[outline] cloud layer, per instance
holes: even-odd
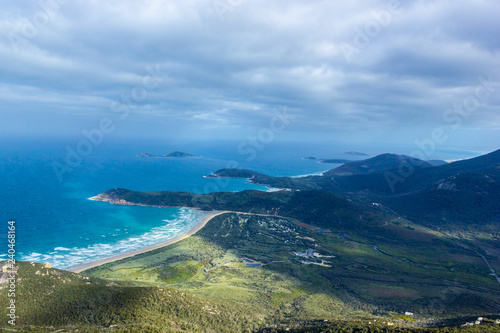
[[[266,1],[260,0],[117,1],[42,0],[38,3],[1,1],[0,27],[3,37],[0,41],[0,112],[5,132],[27,131],[50,133],[76,133],[105,117],[117,117],[117,106],[128,106],[130,113],[121,126],[121,134],[178,135],[189,133],[203,137],[236,137],[267,125],[276,111],[285,109],[296,117],[287,130],[291,133],[303,133],[315,139],[335,139],[362,135],[370,138],[409,141],[428,136],[435,127],[449,128],[451,132],[496,135],[500,126],[500,36],[500,2],[464,0],[459,5],[451,1],[349,1],[309,0]],[[463,102],[470,104],[468,111],[446,111]],[[156,70],[157,84],[148,80]],[[481,91],[481,80],[491,81]]]

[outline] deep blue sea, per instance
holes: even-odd
[[[408,153],[415,147],[383,147],[345,143],[299,144],[271,143],[254,150],[255,155],[238,148],[241,142],[231,141],[176,143],[165,141],[106,141],[92,148],[92,152],[59,179],[53,167],[55,162],[65,165],[68,145],[74,149],[82,138],[70,139],[3,139],[0,143],[0,223],[4,225],[0,229],[0,259],[5,259],[7,251],[7,221],[16,220],[16,259],[43,263],[48,262],[54,267],[66,269],[85,263],[128,252],[166,241],[188,231],[203,218],[204,213],[190,209],[164,208],[113,205],[87,199],[106,190],[118,187],[141,191],[185,191],[201,193],[220,191],[237,191],[247,189],[269,190],[262,186],[252,185],[241,179],[217,180],[203,177],[224,167],[237,167],[250,169],[273,176],[298,176],[322,172],[337,166],[304,160],[303,157],[314,156],[320,158],[356,158],[342,154],[347,151],[361,151],[373,155],[386,152]],[[195,158],[149,158],[136,156],[142,152],[157,154],[166,154],[177,150],[200,156]],[[458,159],[479,155],[469,151],[441,150],[431,158]]]

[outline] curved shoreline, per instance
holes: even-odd
[[[182,235],[177,236],[172,239],[161,243],[137,250],[94,261],[76,266],[67,270],[72,272],[79,273],[88,269],[92,268],[116,261],[135,256],[136,255],[148,252],[173,244],[186,238],[194,234],[204,227],[210,220],[219,215],[224,214],[229,212],[227,211],[218,211],[212,212],[206,216],[190,230],[186,233]]]

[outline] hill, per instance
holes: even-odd
[[[485,232],[496,235],[500,232],[498,200],[500,195],[500,150],[471,159],[435,166],[423,161],[393,154],[383,154],[367,160],[351,162],[327,172],[322,176],[316,176],[297,178],[267,176],[247,170],[222,170],[217,173],[222,177],[227,175],[248,177],[253,183],[294,190],[323,190],[335,193],[365,198],[373,202],[380,202],[390,207],[401,215],[409,216],[416,222],[450,231]]]
[[[98,201],[103,201],[118,204],[131,204],[164,207],[187,207],[200,209],[206,211],[218,210],[225,211],[233,211],[291,217],[326,228],[342,224],[354,226],[359,224],[359,214],[366,214],[367,223],[372,218],[367,215],[382,216],[371,207],[367,207],[348,198],[325,191],[289,191],[267,192],[248,190],[240,192],[219,192],[204,194],[196,194],[184,192],[140,192],[123,189],[111,189],[91,199]]]
[[[435,235],[405,221],[381,213],[375,218],[368,213],[357,220],[366,227],[351,225],[346,221],[327,230],[292,219],[280,217],[228,213],[215,217],[193,236],[163,248],[88,270],[87,274],[95,277],[123,281],[129,280],[169,287],[219,302],[239,303],[247,309],[248,314],[257,313],[265,318],[266,331],[272,331],[272,327],[293,328],[312,320],[333,322],[330,327],[368,325],[373,329],[388,329],[387,321],[397,326],[420,325],[435,325],[444,321],[460,325],[478,316],[497,319],[494,314],[500,309],[498,299],[500,288],[488,274],[488,270],[475,253],[467,250],[439,235]],[[407,311],[413,312],[413,316],[404,316]]]
[[[331,176],[336,175],[340,176],[379,173],[384,171],[396,169],[403,163],[409,163],[416,167],[421,168],[431,167],[431,164],[421,160],[404,155],[390,154],[383,154],[369,159],[358,161],[352,161],[336,168],[325,173],[326,176]]]
[[[314,189],[322,189],[337,193],[344,193],[371,194],[387,196],[409,193],[429,188],[439,181],[459,174],[470,173],[488,176],[494,179],[500,179],[500,149],[489,154],[466,160],[434,166],[430,163],[403,155],[389,154],[384,154],[365,160],[351,162],[326,172],[321,176],[313,176],[297,178],[285,177],[275,177],[269,176],[249,170],[231,169],[223,169],[214,173],[214,177],[224,177],[247,178],[257,184],[263,184],[295,190]]]
[[[500,178],[500,150],[474,158],[458,161],[444,165],[433,167],[420,167],[419,159],[415,165],[412,160],[402,161],[394,168],[383,170],[377,173],[344,177],[342,182],[345,191],[366,190],[376,194],[383,194],[387,195],[413,192],[428,188],[443,179],[465,173],[472,173],[482,175],[486,175],[495,179]],[[333,174],[325,174],[330,177]]]
[[[470,159],[435,167],[406,169],[402,172],[395,170],[369,175],[348,176],[335,179],[333,191],[344,192],[356,192],[388,205],[402,215],[407,215],[415,221],[431,227],[437,227],[452,231],[462,230],[482,232],[488,231],[491,235],[500,233],[500,211],[497,204],[500,198],[500,150],[488,154]]]
[[[19,332],[69,332],[99,332],[104,329],[116,332],[172,332],[176,331],[193,332],[234,332],[257,328],[260,318],[251,316],[240,304],[224,304],[188,294],[184,292],[163,286],[139,284],[128,281],[111,281],[51,268],[45,269],[43,265],[24,262],[17,262],[16,311],[17,318],[15,327],[8,325],[6,319],[2,320],[1,326],[9,331],[13,328]],[[7,285],[0,285],[0,304],[9,304]],[[7,307],[3,305],[0,311],[2,318],[7,318]]]
[[[172,247],[151,252],[140,258],[130,258],[129,266],[123,262],[116,266],[109,266],[106,274],[124,273],[121,279],[105,279],[93,276],[101,274],[100,270],[81,274],[45,267],[39,263],[17,262],[16,303],[16,326],[10,326],[5,319],[0,323],[0,329],[10,332],[110,332],[208,332],[212,333],[227,332],[301,332],[319,329],[329,332],[365,332],[374,331],[392,333],[421,333],[423,329],[399,327],[406,320],[395,317],[378,317],[371,325],[361,319],[326,321],[311,319],[322,317],[321,307],[326,300],[319,295],[304,304],[312,316],[309,320],[296,321],[275,311],[283,301],[286,305],[294,297],[301,297],[300,291],[287,298],[286,290],[277,275],[269,274],[268,283],[274,283],[278,289],[274,299],[274,310],[266,312],[270,307],[263,308],[253,307],[245,300],[234,297],[236,301],[222,300],[209,293],[208,297],[196,296],[172,283],[177,280],[189,285],[193,278],[179,267],[179,257],[172,257]],[[492,316],[476,327],[449,329],[445,332],[493,332],[498,327],[491,322],[496,316]],[[9,305],[8,285],[0,285],[0,303]],[[236,289],[222,283],[211,291],[226,291],[226,296]],[[162,277],[152,283],[144,279],[146,270]],[[170,261],[163,266],[159,265],[159,259],[170,255]],[[7,319],[8,307],[3,305],[0,315]],[[227,275],[238,271],[225,269]],[[425,332],[440,332],[440,329],[432,329]],[[133,269],[130,264],[144,266]],[[173,271],[168,265],[177,264]],[[200,272],[209,267],[199,266]],[[134,269],[137,273],[126,278]],[[387,326],[388,320],[395,326]],[[248,272],[254,272],[254,268],[249,268]],[[215,274],[211,274],[211,279],[216,278]],[[185,246],[197,246],[192,243]],[[192,257],[198,255],[191,252]],[[330,311],[331,307],[323,310]]]
[[[242,169],[231,169],[226,168],[217,171],[210,175],[206,176],[208,178],[241,178],[248,179],[251,183],[261,185],[267,185],[271,187],[282,189],[305,190],[316,190],[322,188],[314,182],[319,176],[302,177],[298,178],[290,177],[274,177],[265,175],[254,171]]]
[[[433,166],[439,166],[448,164],[448,162],[443,160],[428,160],[425,162],[427,162]]]

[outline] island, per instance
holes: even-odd
[[[352,151],[349,152],[345,152],[343,153],[344,155],[359,156],[365,156],[363,157],[371,156],[365,153],[358,152]]]
[[[342,159],[320,159],[313,157],[306,157],[302,159],[305,160],[319,161],[318,162],[318,163],[329,164],[343,164],[347,163],[352,162],[352,160]]]
[[[320,160],[320,163],[327,164],[344,164],[352,162],[352,160],[342,159],[324,159]]]
[[[171,158],[189,158],[196,157],[198,156],[194,155],[188,153],[177,151],[164,155],[156,155],[143,152],[138,155],[140,157],[152,157]]]

